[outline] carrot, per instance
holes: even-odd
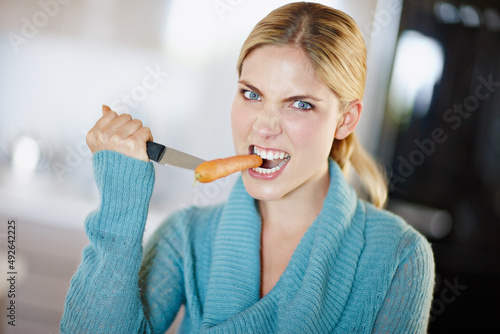
[[[222,159],[218,159],[202,162],[195,170],[195,177],[197,181],[204,183],[208,183],[242,170],[258,167],[262,165],[263,161],[261,157],[257,155],[238,155]]]

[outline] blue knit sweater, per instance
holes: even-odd
[[[268,294],[260,299],[260,255],[261,221],[255,200],[248,195],[240,178],[224,204],[202,208],[194,207],[178,211],[166,220],[155,232],[143,250],[142,243],[143,233],[154,182],[153,165],[114,152],[102,151],[93,155],[95,178],[102,195],[100,208],[88,216],[85,227],[90,243],[83,252],[81,265],[72,279],[61,324],[61,333],[163,333],[168,329],[181,305],[185,304],[185,315],[179,331],[186,333],[422,333],[426,331],[432,296],[434,277],[434,263],[430,245],[423,237],[398,217],[358,199],[336,163],[330,162],[331,184],[321,212],[302,238],[281,278]]]

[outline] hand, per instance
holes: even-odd
[[[103,105],[102,109],[103,115],[96,123],[94,127],[89,132],[86,138],[88,146],[93,153],[103,150],[110,150],[118,152],[133,158],[139,159],[148,162],[149,160],[146,149],[146,141],[153,141],[153,137],[149,128],[143,126],[141,121],[134,119],[128,114],[124,114],[118,115],[108,107]]]

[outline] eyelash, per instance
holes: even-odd
[[[244,99],[251,101],[259,101],[259,99],[251,99],[245,96],[246,93],[253,93],[257,95],[260,99],[260,95],[250,90],[244,89],[245,88],[241,88],[240,91]],[[306,104],[310,106],[310,108],[304,109],[299,108],[295,107],[294,108],[304,111],[308,111],[316,109],[314,105],[310,103],[305,101],[297,100],[292,103],[292,107],[296,102],[301,102]]]
[[[260,101],[257,99],[251,99],[245,96],[246,93],[252,93],[256,94],[260,99],[260,95],[252,91],[245,89],[241,89],[240,91],[244,99],[245,98],[246,100],[253,101]]]
[[[308,111],[316,109],[314,108],[316,107],[312,104],[311,103],[299,100],[298,100],[292,103],[292,107],[295,103],[300,102],[298,103],[303,103],[309,105],[310,108],[302,109],[303,108],[293,107],[302,111]]]

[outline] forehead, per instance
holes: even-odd
[[[281,88],[283,89],[292,87],[305,89],[312,92],[317,91],[329,90],[328,88],[315,72],[311,62],[303,50],[298,47],[289,45],[285,46],[276,46],[265,46],[252,51],[247,57],[243,63],[240,79],[251,82],[270,89],[275,88]]]

